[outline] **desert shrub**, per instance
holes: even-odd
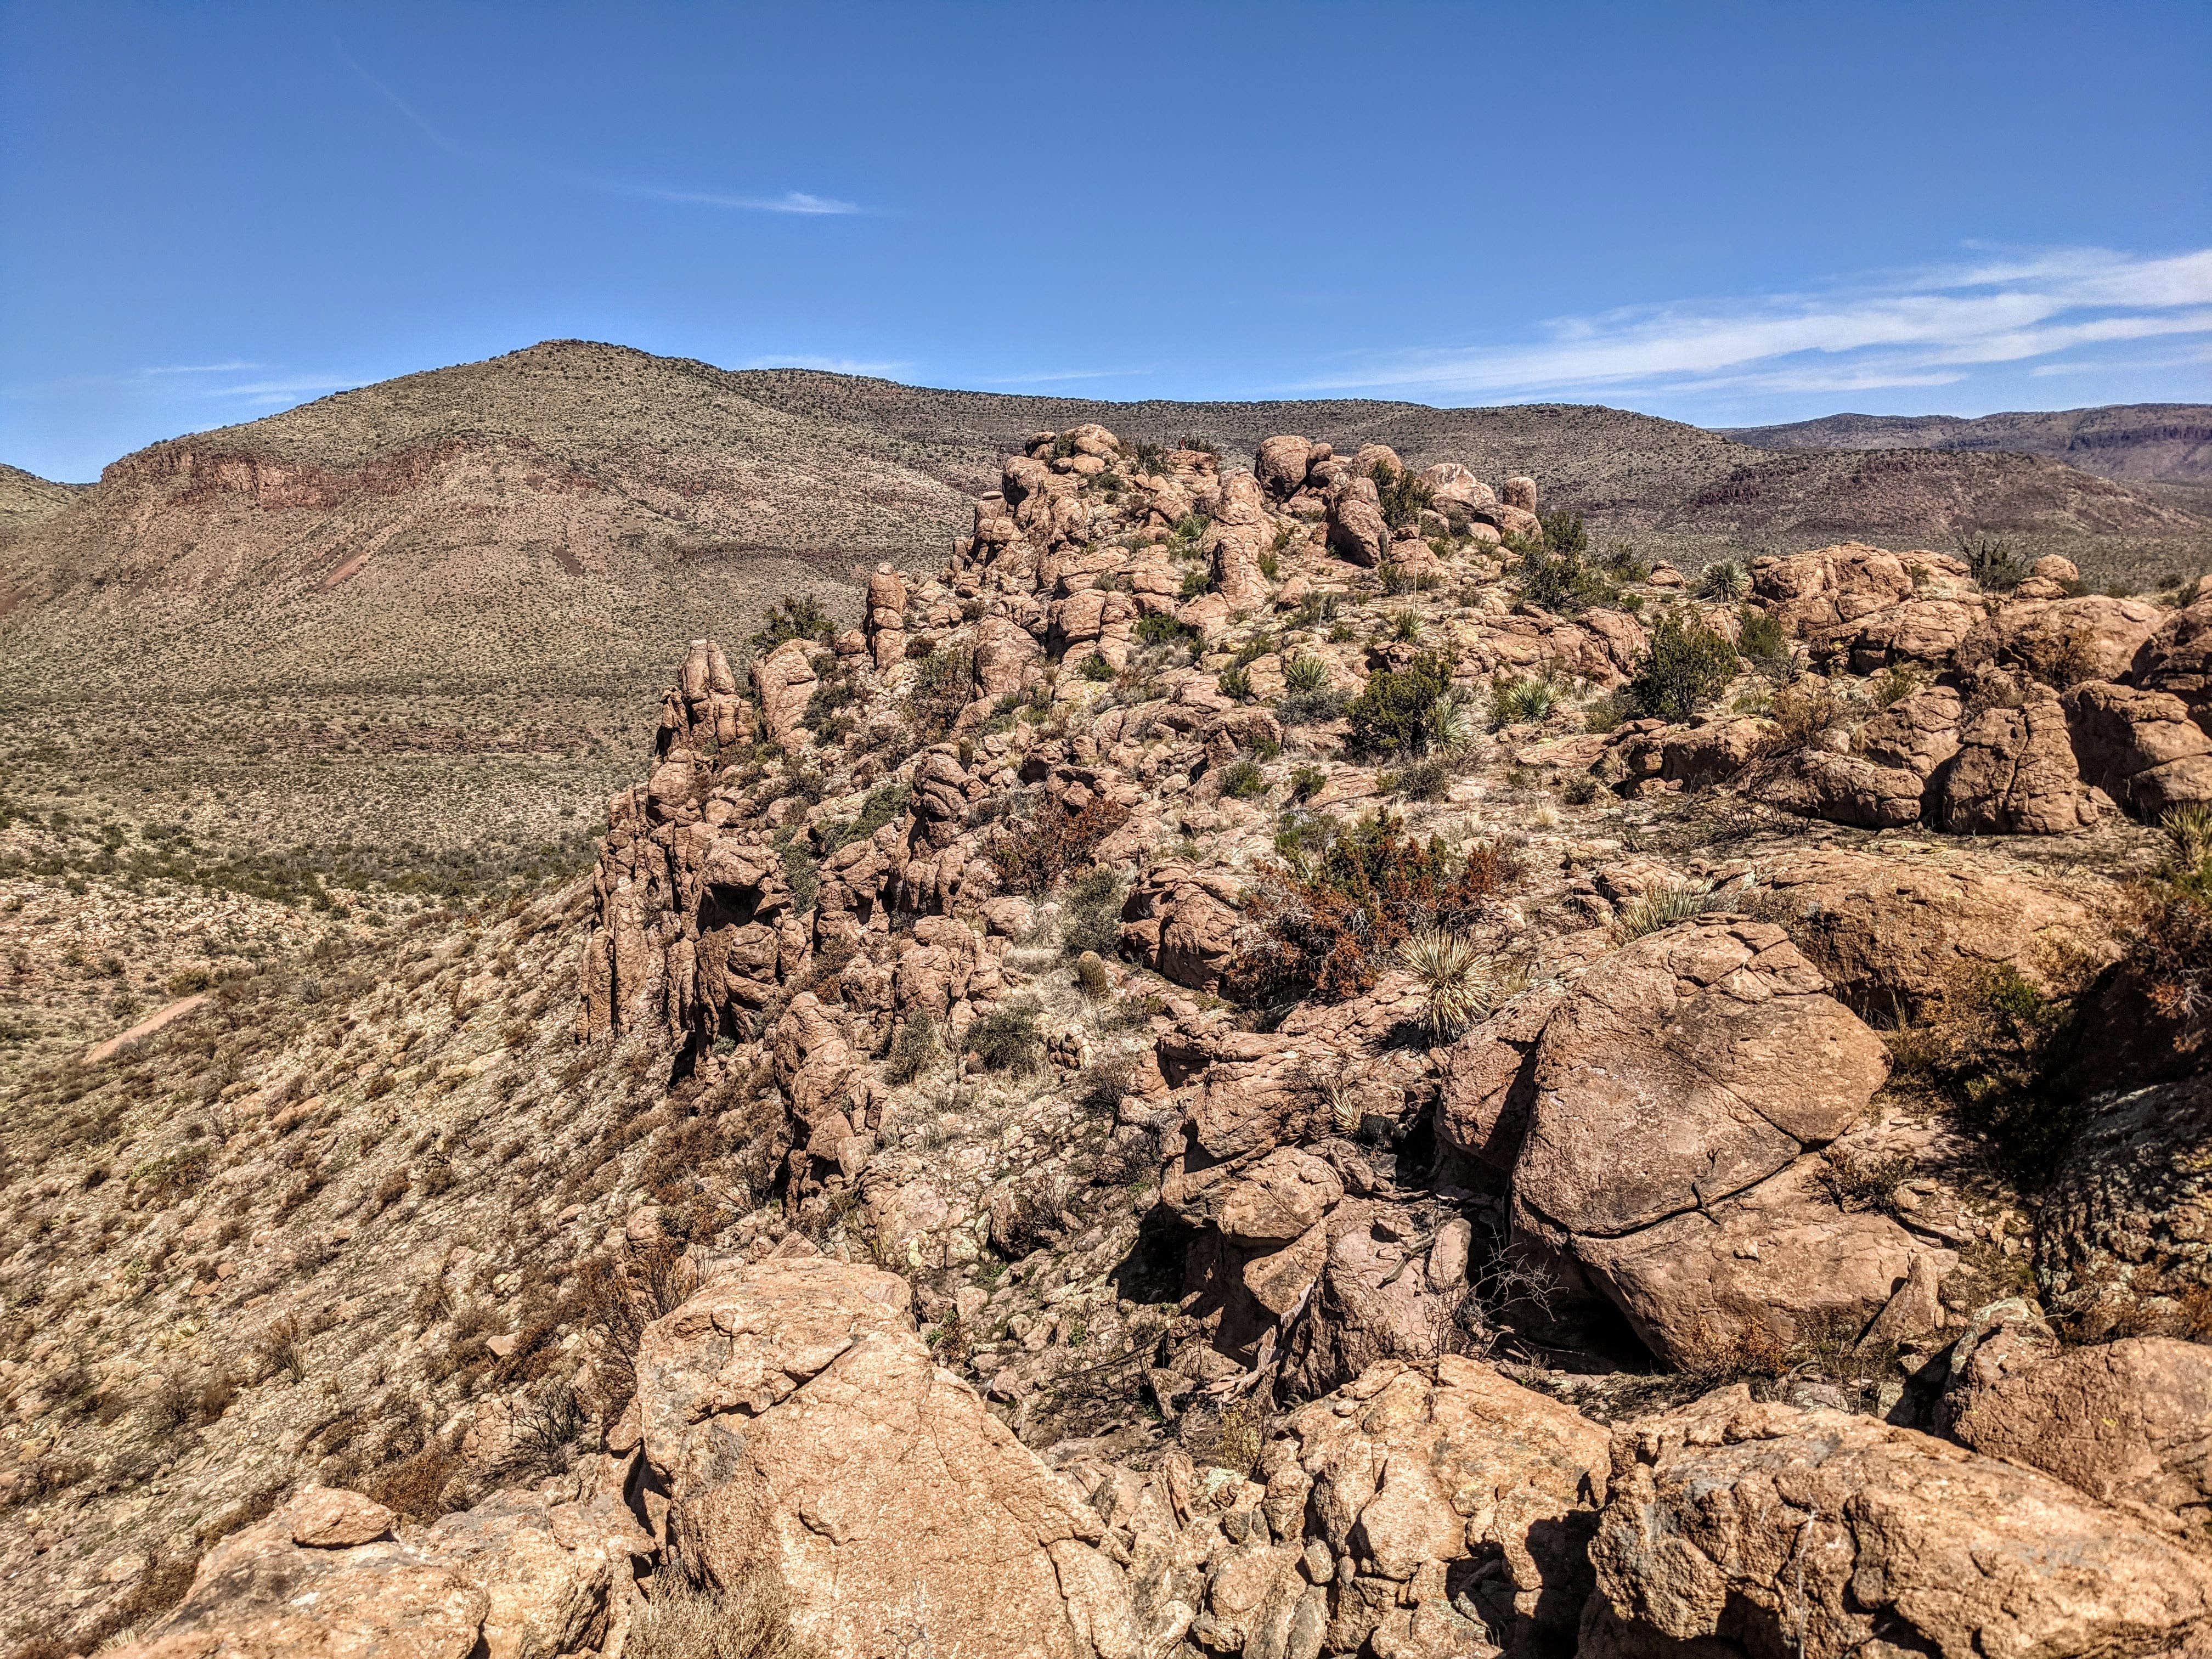
[[[934,738],[947,732],[972,697],[974,667],[973,653],[964,648],[938,647],[916,661],[914,678],[906,697],[906,713],[910,724],[925,735]]]
[[[1419,640],[1423,630],[1423,620],[1418,612],[1409,609],[1397,612],[1392,617],[1388,631],[1388,638],[1396,643],[1413,643]]]
[[[1134,637],[1146,646],[1168,646],[1196,642],[1198,635],[1195,630],[1165,612],[1140,617],[1134,627]]]
[[[2003,593],[2018,586],[2027,574],[2027,563],[2007,540],[1987,535],[1960,539],[1958,555],[1966,564],[1974,580],[1987,591]]]
[[[906,811],[911,798],[911,787],[903,782],[893,782],[876,788],[866,797],[857,817],[848,823],[830,826],[821,834],[822,854],[825,859],[846,844],[866,841]]]
[[[1252,761],[1247,759],[1236,762],[1224,770],[1221,781],[1221,794],[1233,799],[1249,799],[1264,793],[1268,785],[1263,769]]]
[[[1345,714],[1349,699],[1345,692],[1325,684],[1313,690],[1292,690],[1276,704],[1274,713],[1284,726],[1322,724],[1337,719]]]
[[[1290,854],[1282,864],[1263,866],[1244,903],[1252,933],[1232,963],[1229,978],[1238,994],[1250,998],[1307,989],[1338,1000],[1366,991],[1406,939],[1424,927],[1462,928],[1479,916],[1486,905],[1516,884],[1522,872],[1517,858],[1493,843],[1478,843],[1461,857],[1448,851],[1437,837],[1423,843],[1404,835],[1397,819],[1378,813],[1337,836],[1317,855]]]
[[[1125,896],[1125,885],[1115,871],[1095,867],[1073,879],[1069,884],[1062,905],[1062,946],[1070,955],[1092,952],[1103,957],[1113,956],[1118,947],[1121,908]]]
[[[1548,718],[1557,704],[1557,692],[1548,680],[1530,675],[1508,675],[1502,672],[1492,676],[1490,691],[1492,724],[1499,727]]]
[[[819,891],[819,866],[804,841],[793,833],[782,840],[777,850],[794,912],[802,915],[812,910]]]
[[[1449,659],[1435,652],[1419,655],[1406,669],[1377,671],[1345,710],[1350,724],[1350,744],[1354,752],[1369,756],[1425,752],[1431,735],[1427,717],[1431,708],[1450,687]]]
[[[1617,915],[1613,932],[1623,945],[1725,905],[1725,897],[1704,885],[1690,884],[1667,884],[1655,887],[1632,902]]]
[[[1601,787],[1597,779],[1591,774],[1583,771],[1568,777],[1560,787],[1559,793],[1562,799],[1570,805],[1578,806],[1588,805],[1595,800]]]
[[[896,1086],[909,1083],[932,1068],[941,1056],[942,1049],[935,1019],[925,1007],[914,1009],[892,1043],[884,1067],[886,1080]]]
[[[1133,1056],[1123,1049],[1112,1049],[1091,1060],[1071,1083],[1068,1092],[1071,1101],[1093,1115],[1111,1117],[1122,1097],[1129,1093],[1135,1070]]]
[[[627,1659],[819,1659],[819,1650],[793,1634],[788,1608],[771,1579],[753,1576],[729,1589],[687,1580],[678,1567],[669,1566],[654,1577],[652,1600],[641,1604],[630,1624],[623,1650]]]
[[[1580,514],[1566,509],[1559,509],[1540,516],[1544,546],[1553,554],[1575,557],[1585,554],[1589,547],[1587,529]]]
[[[2065,999],[2047,994],[2008,963],[1963,963],[1948,974],[1936,994],[1923,1000],[1913,1020],[1884,1034],[1897,1072],[1947,1099],[1960,1122],[1983,1139],[2004,1172],[2025,1187],[2037,1187],[2058,1168],[2077,1124],[2077,1101],[2050,1086],[2052,1073],[2067,1060],[2071,1007]]]
[[[1321,769],[1310,764],[1302,764],[1294,769],[1290,777],[1290,792],[1292,799],[1300,802],[1310,800],[1327,785],[1328,774]]]
[[[769,610],[762,627],[750,635],[748,642],[756,654],[765,654],[793,639],[826,643],[834,636],[834,619],[815,593],[811,591],[785,599]]]
[[[1407,468],[1394,466],[1386,458],[1377,460],[1370,475],[1375,483],[1383,519],[1395,530],[1410,529],[1418,524],[1421,512],[1433,504],[1433,489],[1427,481]]]
[[[1112,680],[1115,676],[1115,671],[1104,657],[1094,652],[1082,659],[1078,671],[1083,680],[1094,683],[1102,683]]]
[[[1039,1009],[1032,1003],[1000,1006],[977,1018],[969,1028],[965,1047],[975,1054],[987,1070],[1018,1075],[1035,1070],[1042,1054],[1043,1041]]]
[[[1811,678],[1776,692],[1771,699],[1771,714],[1778,728],[1778,740],[1784,749],[1802,748],[1826,732],[1845,724],[1852,713],[1851,705],[1826,681]]]
[[[1891,666],[1869,684],[1869,695],[1875,706],[1882,708],[1892,708],[1921,688],[1920,677],[1911,668],[1899,665]]]
[[[1543,541],[1524,550],[1517,574],[1516,591],[1521,602],[1566,616],[1619,601],[1619,585],[1581,550],[1560,550]]]
[[[1429,803],[1445,799],[1452,776],[1452,769],[1443,755],[1433,753],[1411,763],[1378,781],[1388,792],[1412,799]]]
[[[2192,1028],[2203,1026],[2212,1013],[2212,808],[2192,803],[2167,810],[2160,822],[2173,847],[2165,870],[2138,889],[2136,916],[2130,932],[2130,955],[2146,985],[2151,1004],[2160,1016]]]
[[[986,852],[1004,890],[1011,893],[1045,892],[1065,874],[1091,864],[1097,845],[1127,819],[1127,811],[1101,796],[1073,812],[1055,798],[1048,798],[1029,819],[1003,823]]]
[[[1742,656],[1760,665],[1789,664],[1793,658],[1788,632],[1778,617],[1746,605],[1739,609],[1737,648]]]
[[[1672,721],[1682,720],[1718,696],[1734,678],[1738,662],[1736,646],[1722,632],[1671,612],[1660,620],[1625,690],[1637,708],[1645,714]]]
[[[1723,603],[1739,602],[1749,592],[1751,585],[1750,574],[1741,562],[1730,559],[1717,561],[1707,567],[1699,578],[1698,592],[1705,598]]]
[[[1286,691],[1293,695],[1309,695],[1328,690],[1330,684],[1330,677],[1326,661],[1317,656],[1305,653],[1294,653],[1285,663],[1284,672]]]
[[[1217,684],[1223,695],[1237,702],[1249,702],[1254,694],[1249,668],[1238,664],[1224,670],[1218,675]]]
[[[1863,1211],[1894,1212],[1898,1186],[1913,1171],[1912,1158],[1902,1153],[1860,1156],[1833,1146],[1823,1156],[1826,1165],[1819,1178],[1839,1209],[1848,1212]]]
[[[1429,1030],[1438,1041],[1448,1042],[1490,1013],[1494,1004],[1497,987],[1491,958],[1464,934],[1444,928],[1425,927],[1412,934],[1400,948],[1400,962],[1420,983]]]
[[[1431,743],[1436,748],[1447,753],[1455,753],[1472,746],[1478,734],[1478,710],[1474,694],[1455,687],[1436,700],[1430,707],[1428,718]]]

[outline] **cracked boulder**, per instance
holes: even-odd
[[[1607,1496],[1591,1556],[1597,1582],[1579,1650],[1586,1655],[1783,1655],[1827,1659],[1878,1655],[2100,1656],[2131,1659],[2194,1652],[2212,1631],[2212,1563],[2050,1476],[1856,1414],[1754,1402],[1741,1384],[1615,1433]]]
[[[836,1654],[887,1656],[922,1638],[942,1654],[1125,1659],[1154,1651],[1157,1636],[1134,1613],[1121,1568],[1091,1547],[1103,1537],[1097,1512],[990,1415],[974,1390],[936,1366],[915,1330],[907,1283],[893,1274],[818,1257],[771,1260],[720,1274],[645,1332],[637,1357],[640,1418],[657,1528],[681,1569],[724,1588],[763,1580],[783,1596],[795,1636]]]
[[[1656,1353],[1677,1364],[1699,1364],[1788,1345],[1815,1324],[1863,1334],[1903,1295],[1896,1323],[1928,1324],[1930,1277],[1950,1265],[1884,1215],[1843,1213],[1822,1189],[1813,1153],[1856,1125],[1887,1072],[1887,1054],[1878,1036],[1829,994],[1826,980],[1778,926],[1727,916],[1674,927],[1632,943],[1587,973],[1548,1021],[1533,1052],[1528,1124],[1512,1178],[1516,1224],[1526,1243],[1613,1300]],[[1904,1321],[1906,1305],[1923,1309],[1920,1320]]]

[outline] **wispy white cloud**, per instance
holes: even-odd
[[[739,210],[811,216],[854,216],[866,211],[857,204],[795,191],[772,197],[758,197],[587,179],[592,187],[620,195],[678,204],[695,204]]]
[[[247,361],[233,361],[215,363],[155,366],[143,368],[139,373],[147,376],[235,373],[259,368],[265,366],[258,362]]]
[[[206,389],[203,395],[212,397],[245,397],[260,399],[289,398],[301,393],[318,393],[353,389],[366,383],[357,379],[299,378],[259,381]]]
[[[1951,383],[1978,366],[2048,358],[2124,341],[2212,334],[2212,248],[2159,257],[2076,247],[1936,269],[1884,274],[1822,292],[1748,295],[1697,303],[1631,307],[1589,317],[1554,319],[1540,343],[1413,349],[1351,364],[1306,383],[1302,390],[1418,389],[1442,394],[1585,394],[1595,392],[1764,392],[1842,391]]]
[[[338,56],[365,85],[393,108],[436,148],[448,155],[478,166],[532,174],[579,188],[634,198],[741,211],[806,216],[844,216],[868,211],[855,203],[794,190],[769,196],[708,191],[626,180],[547,167],[459,141],[426,117],[395,89],[355,59],[340,43],[334,43]]]
[[[740,370],[798,368],[860,376],[887,377],[914,367],[910,360],[868,361],[806,355],[761,356],[732,366]]]

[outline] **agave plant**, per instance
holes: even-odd
[[[1413,934],[1400,949],[1401,963],[1419,981],[1425,994],[1426,1022],[1436,1038],[1448,1042],[1489,1013],[1497,1003],[1499,981],[1492,958],[1463,934],[1433,927]]]
[[[1478,715],[1474,696],[1464,690],[1455,688],[1437,697],[1431,703],[1427,717],[1432,748],[1449,752],[1464,750],[1478,735]]]
[[[1292,694],[1305,695],[1323,691],[1329,688],[1330,679],[1328,665],[1320,657],[1310,653],[1301,653],[1291,657],[1284,666],[1285,688]]]

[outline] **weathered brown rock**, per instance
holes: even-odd
[[[1212,558],[1215,588],[1232,612],[1256,610],[1267,604],[1269,587],[1258,562],[1267,550],[1273,532],[1261,486],[1252,475],[1237,471],[1222,479],[1221,502],[1215,517]]]
[[[1235,953],[1241,887],[1226,872],[1199,871],[1185,862],[1164,859],[1149,868],[1125,900],[1121,935],[1122,948],[1148,967],[1176,982],[1208,992],[1217,991]]]
[[[2136,1510],[2201,1544],[2212,1544],[2212,1347],[2164,1337],[2130,1337],[2099,1346],[2066,1347],[2019,1303],[1989,1310],[1954,1346],[1944,1401],[1944,1430],[1976,1451],[2041,1469],[2094,1498]]]
[[[1970,668],[1985,664],[2026,673],[2060,689],[2087,680],[2115,680],[2127,674],[2166,615],[2149,601],[2090,596],[2008,604],[1977,628],[1958,649],[1960,665]]]
[[[2154,1656],[2188,1652],[2212,1630],[2212,1565],[2050,1477],[1857,1415],[1754,1403],[1741,1385],[1615,1434],[1609,1492],[1592,1551],[1598,1594],[1620,1624],[1680,1642],[1723,1638],[1741,1652],[1834,1659],[1880,1653]]]
[[[2083,1121],[2046,1202],[2038,1239],[2038,1264],[2049,1292],[2092,1326],[2106,1320],[2163,1318],[2180,1325],[2188,1316],[2179,1297],[2212,1298],[2212,1167],[2204,1152],[2212,1144],[2212,1079],[2201,1076],[2095,1096],[2083,1107]]]
[[[2179,696],[2201,725],[2212,720],[2212,596],[2201,596],[2185,608],[2166,616],[2136,654],[2131,678],[2141,687]]]
[[[911,1324],[906,1282],[888,1273],[819,1258],[768,1261],[716,1278],[646,1333],[637,1358],[644,1454],[668,1498],[665,1524],[671,1551],[685,1569],[724,1586],[767,1579],[784,1592],[795,1635],[838,1654],[889,1656],[919,1619],[940,1653],[1138,1658],[1154,1633],[1139,1628],[1121,1570],[1091,1547],[1102,1537],[1098,1515],[988,1414],[975,1392],[934,1366]]]
[[[1285,501],[1305,485],[1311,446],[1305,438],[1279,434],[1262,440],[1255,455],[1255,474],[1261,488],[1276,501]]]
[[[1820,849],[1790,854],[1773,865],[1765,878],[1775,896],[1795,911],[1790,931],[1845,1002],[1856,1009],[1887,1017],[1918,1010],[1952,986],[1961,969],[2002,963],[2044,989],[2055,988],[2051,971],[2069,955],[2099,958],[2112,950],[2107,929],[2077,896],[2054,884],[1993,872],[1967,863]]]
[[[1328,494],[1327,538],[1333,552],[1353,562],[1367,566],[1379,565],[1390,539],[1389,528],[1382,518],[1377,490],[1372,478],[1361,472],[1345,477],[1332,485]]]
[[[1923,579],[1931,582],[1931,594],[1956,599],[1967,588],[1965,565],[1947,556],[1922,551],[1899,555],[1860,543],[1846,543],[1801,553],[1753,561],[1753,599],[1797,634],[1833,641],[1866,618],[1915,597]]]
[[[750,678],[764,724],[776,740],[788,746],[809,740],[799,722],[819,681],[811,664],[811,647],[808,641],[795,639],[787,641],[751,665]]]
[[[1960,732],[1960,748],[1942,782],[1934,815],[1938,826],[1954,834],[2074,834],[2094,826],[2099,813],[2078,774],[2065,709],[2056,693],[2039,684],[2022,687],[2023,705],[1990,707],[1970,719]]]
[[[1796,751],[1762,769],[1746,791],[1755,800],[1802,816],[1869,829],[1896,828],[1920,820],[1928,782],[1922,774],[1905,768],[1883,765],[1870,758],[1809,746]]]
[[[1484,1651],[1528,1656],[1555,1650],[1572,1631],[1589,1583],[1583,1547],[1606,1481],[1603,1432],[1576,1411],[1507,1382],[1488,1366],[1448,1354],[1429,1369],[1380,1364],[1343,1390],[1297,1412],[1261,1453],[1262,1511],[1296,1561],[1302,1544],[1310,1582],[1335,1582],[1324,1641],[1295,1649],[1278,1644],[1257,1651],[1427,1656]]]
[[[1518,475],[1504,479],[1498,495],[1502,504],[1531,514],[1538,513],[1538,490],[1536,482],[1528,477]]]
[[[1856,751],[1879,767],[1908,770],[1925,780],[1956,754],[1960,746],[1959,729],[1964,713],[1959,692],[1948,686],[1929,686],[1913,691],[1865,723],[1857,734]]]
[[[2141,817],[2154,822],[2172,805],[2212,800],[2212,739],[2192,720],[2188,706],[2178,696],[2093,680],[2073,687],[2063,697],[2074,751],[2084,780],[2100,787]]]

